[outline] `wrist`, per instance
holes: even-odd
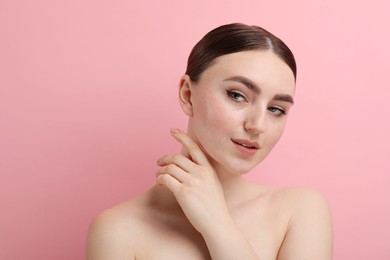
[[[222,238],[224,238],[228,235],[233,235],[233,233],[235,233],[239,231],[236,225],[236,224],[230,216],[227,216],[223,218],[218,218],[214,221],[208,221],[205,223],[205,227],[200,232],[206,241],[207,240],[214,240],[214,239],[218,240]]]

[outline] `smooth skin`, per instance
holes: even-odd
[[[316,192],[305,188],[275,188],[248,182],[243,175],[257,165],[268,155],[283,133],[295,88],[295,80],[289,67],[276,55],[269,51],[246,51],[221,56],[202,73],[200,81],[194,84],[186,74],[180,81],[179,90],[180,105],[189,118],[187,133],[178,129],[171,129],[171,135],[184,147],[180,153],[165,155],[158,160],[159,169],[156,174],[156,185],[136,198],[118,205],[99,214],[90,226],[87,247],[88,260],[113,259],[149,259],[191,259],[235,260],[239,259],[284,260],[332,260],[332,226],[329,208],[322,196]],[[257,149],[248,149],[237,144],[237,140],[257,145]]]

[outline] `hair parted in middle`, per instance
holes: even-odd
[[[256,50],[267,50],[271,51],[281,58],[290,68],[292,71],[296,80],[297,70],[295,59],[293,53],[283,41],[268,31],[258,26],[251,26],[240,23],[233,23],[220,26],[207,33],[194,47],[191,52],[188,59],[186,73],[193,82],[198,82],[202,74],[213,62],[217,57],[224,55],[243,51]]]

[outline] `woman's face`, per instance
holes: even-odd
[[[264,159],[276,144],[281,136],[285,127],[288,113],[292,105],[295,86],[295,80],[292,72],[286,63],[271,51],[260,51],[256,50],[234,53],[218,57],[202,74],[200,80],[196,83],[189,81],[191,114],[189,120],[188,133],[201,145],[215,169],[222,168],[232,173],[245,173],[249,171]]]

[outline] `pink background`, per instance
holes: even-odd
[[[299,66],[296,99],[284,137],[266,161],[247,176],[253,180],[274,185],[299,185],[312,187],[323,193],[331,205],[334,218],[334,260],[390,259],[389,235],[390,231],[390,165],[389,160],[390,134],[390,96],[389,73],[390,63],[389,2],[384,0],[358,1],[318,0],[272,1],[182,1],[178,0],[162,1],[74,1],[11,1],[1,0],[0,8],[0,259],[84,259],[87,225],[99,211],[130,198],[154,184],[155,160],[166,153],[176,151],[179,147],[168,134],[171,127],[186,128],[186,119],[178,104],[176,91],[179,77],[183,74],[190,49],[203,34],[219,25],[236,21],[263,26],[282,38],[294,51]]]

